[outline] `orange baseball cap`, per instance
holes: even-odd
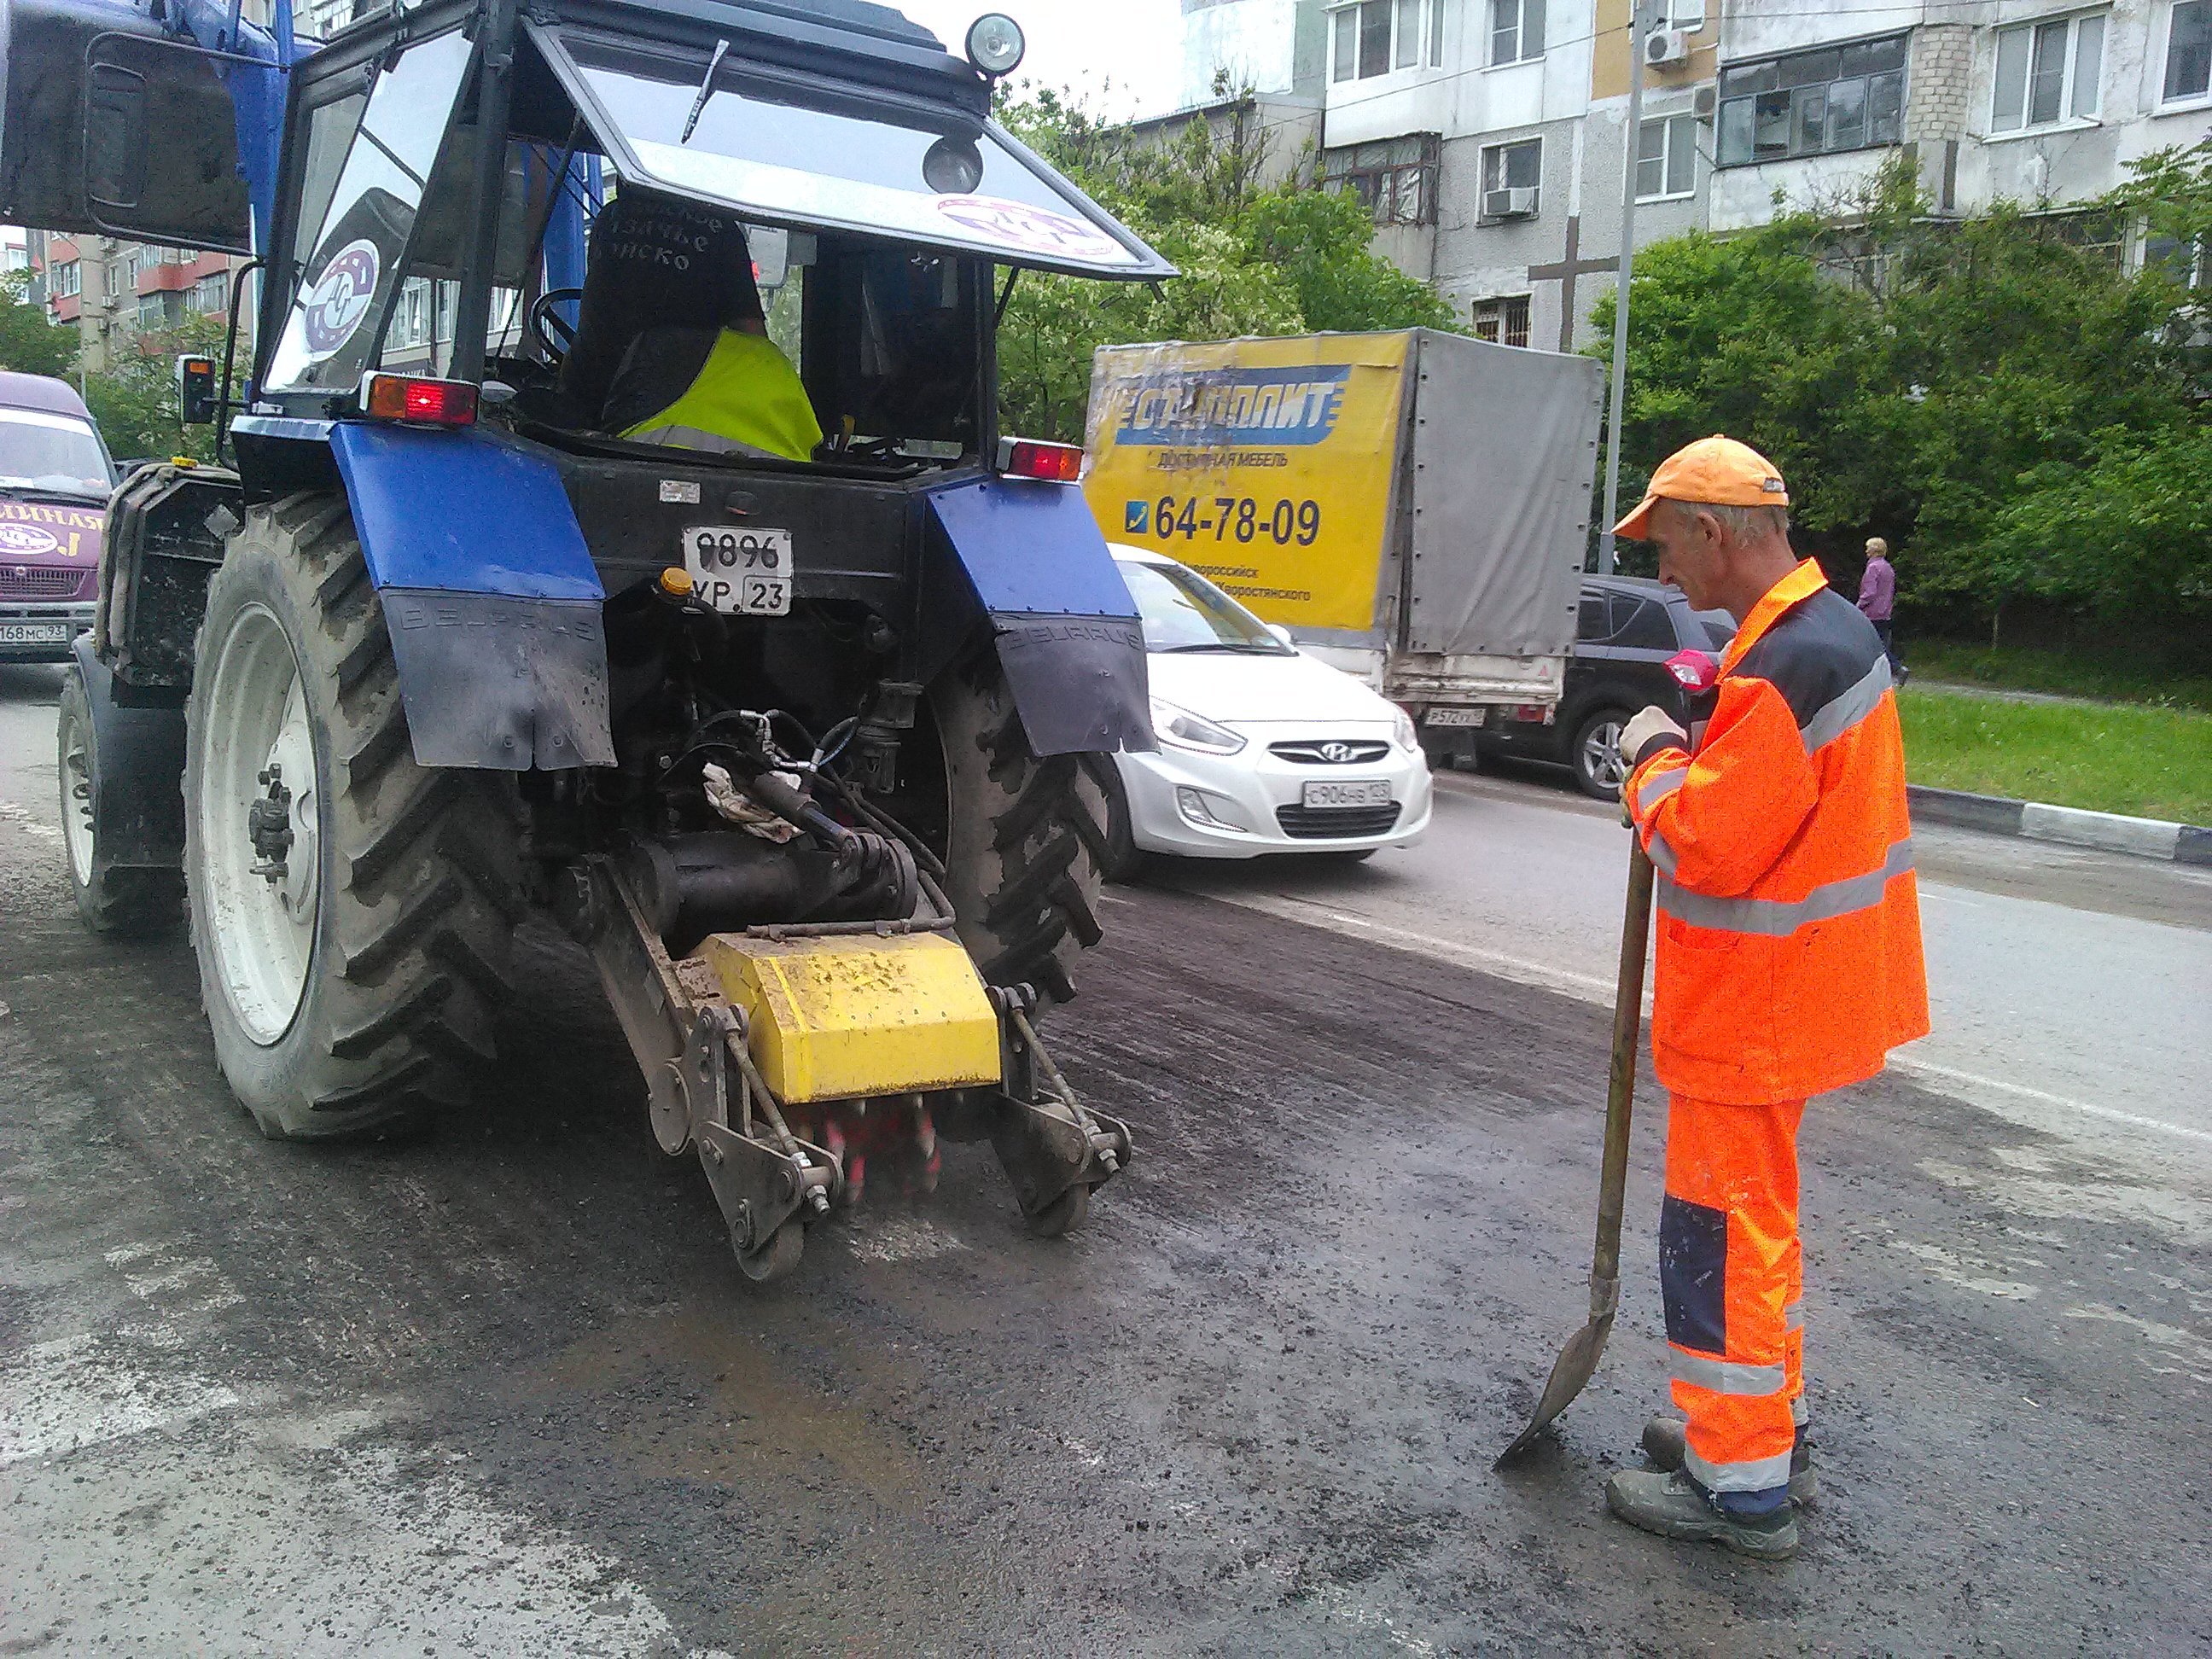
[[[1662,498],[1717,505],[1786,507],[1790,501],[1781,474],[1765,457],[1740,441],[1718,434],[1688,444],[1663,460],[1654,472],[1644,500],[1613,528],[1615,536],[1647,539],[1649,518],[1656,501]]]

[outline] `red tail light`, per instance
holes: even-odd
[[[1080,478],[1084,453],[1080,447],[1033,440],[1006,438],[1000,440],[1000,470],[1006,476],[1060,483],[1077,483]]]
[[[374,418],[457,427],[474,423],[477,411],[478,387],[471,382],[417,377],[372,374],[365,377],[360,400],[366,413]]]

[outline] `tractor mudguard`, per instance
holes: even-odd
[[[1158,747],[1152,731],[1145,646],[1137,608],[1079,490],[1057,483],[985,477],[933,494],[922,611],[923,678],[931,678],[987,617],[1012,695],[1035,753],[1149,751]]]
[[[556,467],[514,441],[482,428],[439,432],[341,422],[329,434],[372,581],[382,598],[416,762],[426,767],[547,770],[614,763],[599,580]]]
[[[82,679],[99,763],[94,779],[100,793],[93,805],[100,863],[110,868],[181,869],[185,830],[181,780],[184,769],[185,718],[180,698],[164,707],[125,707],[116,701],[113,673],[94,653],[91,634],[79,634],[72,646],[76,671]]]

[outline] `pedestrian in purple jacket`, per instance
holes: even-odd
[[[1866,564],[1856,603],[1863,614],[1872,623],[1883,646],[1893,678],[1900,683],[1909,674],[1897,657],[1893,641],[1893,627],[1895,577],[1886,540],[1877,536],[1866,542]]]

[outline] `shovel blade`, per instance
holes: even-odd
[[[1554,1364],[1528,1423],[1493,1462],[1493,1468],[1502,1468],[1522,1456],[1548,1426],[1579,1394],[1594,1374],[1609,1336],[1613,1317],[1610,1312],[1594,1319],[1568,1340]]]

